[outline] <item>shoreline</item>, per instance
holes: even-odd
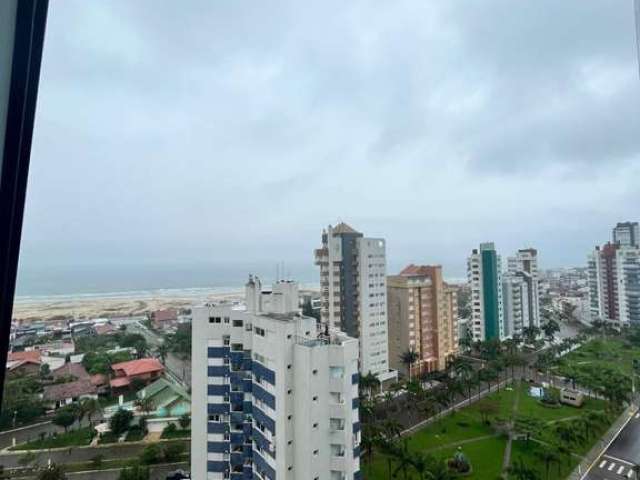
[[[19,296],[15,298],[12,318],[19,321],[58,320],[71,317],[76,318],[102,318],[143,315],[151,311],[169,308],[180,309],[207,302],[213,302],[243,300],[244,296],[244,287],[212,287],[209,288],[159,289],[82,294],[46,295]],[[312,285],[300,285],[300,292],[318,291],[320,286]]]

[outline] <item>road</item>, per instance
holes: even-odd
[[[637,463],[640,463],[640,413],[635,413],[630,420],[614,439],[611,443],[592,465],[590,469],[582,480],[612,480],[635,479],[632,467]]]
[[[91,447],[74,447],[62,449],[35,451],[36,459],[36,463],[42,465],[46,465],[50,459],[52,462],[60,464],[82,462],[91,460],[98,455],[102,455],[105,459],[137,457],[148,444],[143,443],[124,443],[101,446]],[[13,468],[20,467],[20,460],[27,452],[24,451],[20,452],[0,452],[0,464],[7,468]],[[187,449],[189,448],[189,441],[184,441]]]
[[[0,432],[0,449],[2,449],[33,440],[39,439],[42,433],[48,436],[55,432],[56,433],[60,433],[64,432],[64,428],[53,425],[49,420],[43,419],[42,422],[12,430]],[[88,426],[88,420],[84,418],[82,426]],[[92,419],[95,423],[101,419],[96,416]],[[78,424],[76,423],[72,428],[77,428]]]

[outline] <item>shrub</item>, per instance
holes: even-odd
[[[111,432],[115,435],[121,435],[126,432],[129,428],[131,421],[133,417],[133,413],[127,410],[120,408],[112,417],[110,421],[110,426]]]
[[[157,463],[161,460],[161,455],[162,453],[158,444],[151,444],[145,448],[140,456],[140,460],[142,464],[148,465],[152,464]]]
[[[185,450],[185,445],[182,443],[173,443],[166,446],[164,450],[164,460],[169,463],[178,461],[181,457]]]

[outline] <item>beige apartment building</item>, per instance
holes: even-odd
[[[396,369],[405,375],[409,374],[407,366],[402,363],[401,357],[404,351],[413,350],[418,354],[418,359],[412,368],[412,375],[445,369],[447,360],[458,352],[458,329],[457,296],[456,288],[443,282],[441,266],[419,266],[410,264],[397,275],[387,277],[387,287],[389,338],[389,358],[391,368]]]

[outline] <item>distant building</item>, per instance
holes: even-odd
[[[540,327],[540,291],[537,255],[537,250],[529,248],[518,250],[516,255],[507,259],[507,272],[503,277],[503,299],[504,333],[505,337],[521,336],[523,328],[532,327]]]
[[[156,358],[146,358],[142,359],[134,360],[113,364],[111,367],[115,377],[110,382],[111,389],[116,389],[129,388],[131,384],[135,380],[139,380],[145,383],[148,383],[160,377],[164,371],[164,367]]]
[[[297,283],[278,281],[270,291],[263,291],[259,279],[251,277],[246,286],[246,307],[229,304],[194,308],[192,312],[193,336],[191,466],[192,477],[197,479],[256,478],[267,480],[323,479],[360,479],[360,433],[358,391],[358,341],[337,330],[318,330],[316,319],[299,314]]]
[[[321,322],[331,328],[338,328],[351,337],[359,338],[360,358],[360,370],[363,374],[372,373],[382,381],[396,378],[396,372],[390,370],[389,364],[387,316],[386,263],[385,240],[380,238],[368,238],[345,223],[340,223],[334,227],[330,226],[322,232],[322,246],[315,251],[315,262],[320,268],[320,279],[322,300],[321,315]]]
[[[640,248],[619,243],[608,243],[601,247],[597,247],[588,258],[589,282],[589,294],[591,314],[592,319],[598,319],[612,323],[617,326],[623,326],[633,324],[640,325]]]
[[[474,341],[505,338],[502,287],[501,257],[497,253],[493,243],[481,243],[479,249],[474,249],[468,260],[468,279],[471,289],[471,331]]]
[[[151,314],[151,318],[154,328],[160,330],[168,328],[177,324],[178,320],[178,310],[171,308],[168,309],[158,310]]]
[[[640,228],[638,222],[625,222],[621,223],[617,223],[612,232],[612,239],[614,244],[618,244],[627,247],[640,247]]]
[[[419,358],[412,368],[412,375],[446,369],[447,360],[458,352],[457,295],[455,289],[443,282],[441,266],[423,266],[409,265],[397,275],[387,277],[390,363],[392,368],[408,375],[408,367],[401,362],[401,355],[408,350],[415,351]]]

